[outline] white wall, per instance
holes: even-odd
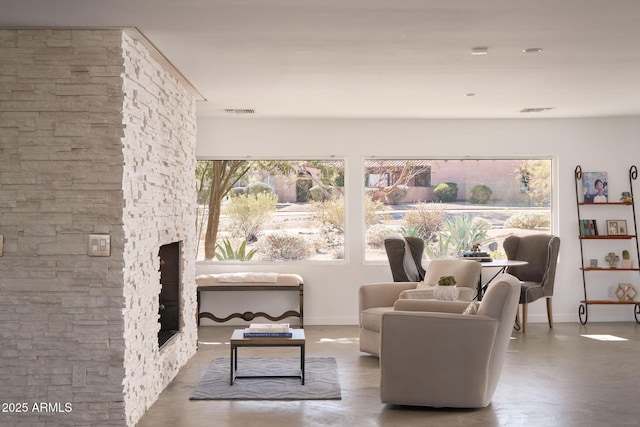
[[[585,171],[607,171],[609,175],[609,195],[613,201],[628,188],[628,168],[639,160],[640,118],[579,119],[473,120],[350,120],[236,119],[210,119],[198,121],[197,158],[251,157],[293,158],[335,155],[346,159],[347,225],[346,262],[326,264],[301,263],[245,265],[198,264],[198,273],[248,270],[261,271],[294,272],[301,274],[305,280],[305,324],[357,324],[357,290],[361,283],[392,280],[388,265],[364,263],[362,213],[362,163],[366,156],[395,157],[495,157],[551,155],[555,158],[557,191],[554,195],[556,210],[554,233],[561,237],[560,259],[556,279],[556,289],[553,301],[554,320],[558,322],[576,322],[579,302],[583,298],[580,265],[580,248],[577,234],[574,169],[579,163]],[[640,283],[637,273],[591,273],[591,283],[602,282],[589,297],[605,298],[607,284],[621,282]],[[589,321],[633,320],[632,306],[604,306],[590,307]],[[208,294],[203,299],[203,309],[236,311],[227,305],[227,296],[221,299]],[[529,322],[547,321],[544,301],[538,301],[529,307]],[[618,251],[616,244],[602,243],[586,256],[600,258],[600,263],[604,263],[604,256],[611,248]],[[603,218],[626,219],[621,210],[603,206]],[[252,311],[263,309],[254,305]]]

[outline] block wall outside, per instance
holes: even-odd
[[[0,30],[0,232],[4,237],[4,256],[0,258],[0,402],[27,404],[22,413],[0,413],[0,425],[122,425],[126,423],[123,394],[124,364],[123,274],[123,171],[122,76],[124,69],[120,31],[22,30]],[[110,233],[112,250],[110,257],[87,257],[89,233]],[[33,405],[50,404],[44,412],[38,412]],[[73,370],[80,378],[72,385]]]

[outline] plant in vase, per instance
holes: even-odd
[[[631,259],[630,258],[630,254],[628,250],[624,250],[623,249],[622,254],[621,268],[633,268],[633,263]]]
[[[454,276],[441,276],[438,281],[438,283],[434,290],[434,295],[436,299],[441,300],[446,300],[453,301],[457,299],[459,294],[459,290],[456,286],[456,281]]]

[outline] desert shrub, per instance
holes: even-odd
[[[437,185],[433,190],[434,194],[438,199],[439,201],[444,202],[452,202],[456,200],[458,195],[458,187],[456,183],[450,182],[444,182]]]
[[[475,186],[471,190],[471,195],[470,202],[476,204],[486,204],[490,199],[492,195],[492,189],[485,185],[480,184]]]
[[[381,214],[379,214],[379,211],[387,210],[387,208],[381,201],[375,200],[369,194],[365,196],[365,226],[369,227],[377,223],[381,218]]]
[[[268,184],[260,182],[255,182],[250,184],[245,187],[245,194],[251,194],[249,195],[264,193],[272,193],[272,189]]]
[[[240,195],[232,197],[229,203],[224,210],[231,220],[231,228],[235,234],[239,235],[249,241],[255,241],[259,232],[265,223],[270,219],[271,215],[276,209],[277,197],[275,194],[260,193],[252,195]]]
[[[261,241],[259,247],[259,251],[263,256],[264,259],[275,260],[298,260],[308,258],[311,254],[311,247],[304,237],[297,235],[284,232],[277,232],[266,235]]]
[[[518,212],[507,219],[504,224],[506,228],[532,229],[537,228],[548,228],[550,225],[550,220],[547,214],[536,212]]]
[[[313,184],[312,180],[310,178],[303,176],[299,176],[296,181],[296,201],[300,203],[308,202],[310,198],[310,194],[309,191]]]
[[[386,203],[394,205],[399,203],[408,195],[408,187],[405,185],[398,185],[389,192],[385,197]]]
[[[376,248],[380,248],[384,246],[384,241],[387,237],[398,236],[399,234],[397,230],[391,226],[383,224],[375,224],[367,228],[366,235],[366,242],[372,247]]]
[[[428,240],[438,231],[442,228],[446,217],[446,212],[442,207],[436,204],[418,203],[413,206],[413,208],[405,213],[404,220],[405,225],[404,229],[409,230],[413,230],[413,234],[417,233],[416,237],[420,237],[424,240]]]
[[[344,198],[342,196],[325,201],[312,203],[316,209],[316,218],[320,223],[322,229],[326,228],[330,230],[335,230],[340,232],[344,232],[345,208]]]
[[[325,201],[331,199],[334,193],[334,188],[330,186],[318,185],[314,185],[309,189],[309,193],[312,200],[317,201]]]
[[[485,230],[487,233],[492,226],[490,221],[482,217],[475,216],[472,220],[472,225],[478,229],[481,230]]]
[[[492,259],[497,260],[507,259],[507,257],[506,253],[502,247],[500,247],[490,253]]]
[[[231,190],[230,194],[231,196],[235,196],[245,194],[245,187],[235,187]]]

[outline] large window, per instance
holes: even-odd
[[[425,240],[426,255],[432,258],[456,256],[476,245],[496,259],[506,258],[501,244],[507,236],[551,232],[551,159],[365,159],[365,259],[370,261],[387,260],[383,244],[385,238],[393,235],[416,236]]]
[[[197,234],[198,238],[197,260],[259,262],[291,260],[335,260],[344,258],[344,160],[311,160],[210,160],[198,162],[196,173],[198,196]]]

